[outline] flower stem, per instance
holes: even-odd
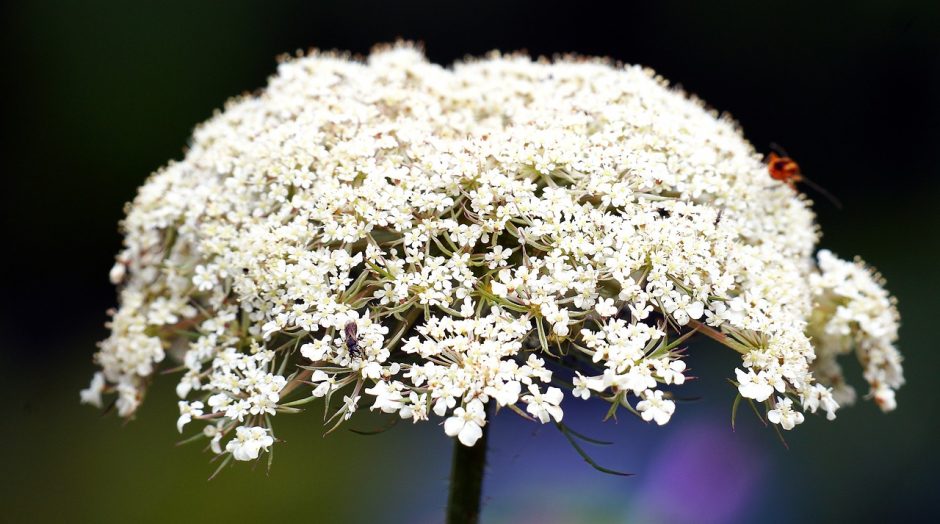
[[[481,496],[487,448],[487,443],[489,428],[492,423],[492,415],[482,430],[482,437],[471,447],[465,446],[454,438],[454,446],[449,493],[447,508],[447,524],[475,524],[479,521]]]

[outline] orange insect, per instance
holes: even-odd
[[[771,178],[786,183],[792,187],[798,182],[803,180],[799,165],[791,158],[787,156],[779,156],[776,152],[771,152],[767,158],[768,168]]]
[[[768,170],[771,178],[785,183],[795,190],[797,182],[806,184],[832,202],[839,209],[843,208],[838,199],[826,190],[803,175],[798,163],[790,157],[780,147],[775,144],[771,144],[772,151],[767,157]]]

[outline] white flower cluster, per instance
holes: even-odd
[[[534,421],[562,423],[563,389],[582,399],[597,397],[662,426],[677,407],[668,389],[685,382],[684,344],[693,334],[705,334],[740,353],[744,362],[736,374],[741,396],[764,404],[769,420],[788,430],[804,420],[802,411],[825,410],[830,418],[849,395],[834,358],[855,348],[879,405],[889,410],[902,377],[895,341],[898,317],[886,293],[869,271],[821,251],[818,267],[812,257],[818,235],[808,201],[785,184],[771,180],[762,159],[734,126],[640,67],[616,67],[599,60],[562,59],[553,63],[500,54],[443,69],[406,44],[375,51],[365,62],[327,53],[286,60],[261,94],[230,101],[224,111],[196,130],[186,158],[155,173],[140,191],[122,225],[127,239],[111,275],[120,288],[120,304],[95,360],[102,367],[81,400],[100,406],[102,393],[116,393],[119,414],[131,415],[166,354],[181,362],[179,427],[200,419],[212,449],[238,460],[252,460],[274,443],[270,417],[323,397],[333,428],[352,416],[363,400],[372,409],[417,422],[437,416],[447,434],[472,447],[495,409],[508,409]]]
[[[896,407],[895,390],[904,383],[900,354],[894,345],[897,339],[899,318],[894,299],[885,291],[881,278],[858,261],[852,263],[841,260],[828,251],[823,250],[818,253],[819,272],[811,275],[811,285],[816,306],[810,321],[809,332],[817,343],[817,359],[814,363],[814,370],[817,380],[833,386],[833,394],[840,404],[849,404],[855,401],[855,390],[845,382],[836,357],[850,352],[854,349],[863,368],[864,377],[870,386],[870,395],[882,410],[889,411]]]

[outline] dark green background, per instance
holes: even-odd
[[[724,384],[735,358],[707,345],[694,348],[692,362],[699,379],[687,389],[703,400],[681,406],[672,424],[659,429],[626,419],[600,426],[598,405],[566,412],[580,430],[615,438],[617,445],[595,451],[605,464],[639,473],[628,480],[604,476],[586,467],[555,431],[501,416],[495,421],[484,520],[496,522],[897,522],[937,520],[937,371],[940,367],[934,315],[940,288],[937,274],[940,112],[940,10],[936,2],[760,2],[648,2],[610,7],[592,3],[442,2],[21,2],[3,8],[3,234],[5,241],[0,326],[0,389],[5,407],[0,428],[2,475],[0,522],[214,522],[219,521],[438,522],[444,503],[450,442],[436,426],[398,427],[380,437],[320,436],[318,413],[278,417],[280,444],[271,473],[241,464],[207,484],[212,468],[197,448],[175,449],[175,397],[166,381],[152,392],[136,420],[126,424],[78,405],[78,392],[94,372],[90,359],[114,294],[106,275],[121,241],[115,229],[123,207],[149,172],[180,154],[190,132],[229,96],[262,87],[278,53],[311,47],[350,49],[358,53],[399,36],[425,41],[429,57],[441,63],[496,48],[545,54],[572,51],[648,65],[738,119],[759,150],[773,140],[785,146],[811,177],[841,197],[845,210],[819,202],[824,245],[846,258],[858,254],[879,268],[900,300],[903,323],[901,334],[908,383],[899,393],[899,411],[883,416],[868,402],[842,412],[833,424],[814,416],[789,437],[789,451],[745,413],[735,433],[727,426],[733,392]],[[356,422],[362,428],[379,426],[381,419]]]

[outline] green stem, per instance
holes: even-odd
[[[455,438],[454,445],[449,493],[447,508],[447,524],[475,524],[479,521],[482,487],[484,475],[489,427],[492,423],[492,414],[488,408],[488,423],[482,428],[483,434],[473,447],[464,446]]]

